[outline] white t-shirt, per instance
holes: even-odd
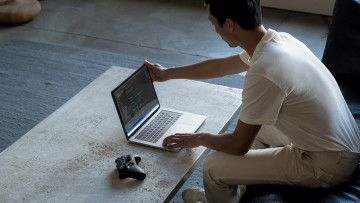
[[[269,29],[257,46],[251,59],[245,51],[240,54],[241,59],[250,66],[245,78],[240,119],[243,123],[258,125],[271,125],[284,134],[292,141],[292,144],[302,149],[310,151],[343,151],[360,152],[360,132],[350,111],[334,78],[328,70],[316,56],[302,43],[287,33],[279,33],[273,30]]]

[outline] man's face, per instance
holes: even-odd
[[[216,18],[210,13],[209,8],[208,10],[208,18],[214,26],[215,30],[226,43],[231,47],[237,47],[238,45],[231,40],[231,32],[229,32],[229,30],[227,26],[227,22],[224,23],[223,26],[221,26]]]

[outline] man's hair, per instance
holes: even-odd
[[[259,26],[262,22],[262,16],[260,4],[260,0],[204,0],[205,4],[209,6],[209,12],[217,19],[220,26],[224,26],[223,25],[227,18],[231,19],[237,23],[245,30],[250,30],[254,29]]]

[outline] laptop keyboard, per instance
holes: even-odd
[[[182,114],[180,113],[164,110],[162,110],[142,131],[135,137],[136,139],[151,142],[156,143],[165,132],[175,123]]]

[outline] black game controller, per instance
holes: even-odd
[[[115,160],[116,166],[118,170],[120,179],[123,179],[128,177],[136,179],[141,180],[145,179],[146,175],[143,169],[141,169],[138,165],[138,164],[141,160],[140,156],[136,155],[127,155],[119,157]]]

